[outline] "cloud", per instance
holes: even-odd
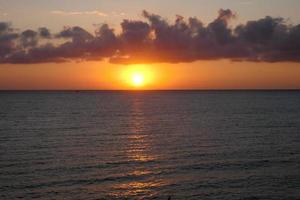
[[[38,35],[39,34],[35,31],[31,30],[27,30],[21,33],[21,35],[20,40],[21,38],[21,43],[25,48],[28,47],[33,47],[37,45],[38,41],[37,37]]]
[[[16,33],[14,33],[14,29],[12,28],[10,23],[2,22],[0,22],[0,62],[3,60],[5,60],[7,56],[14,54],[15,52],[16,51],[14,41],[20,36]]]
[[[72,27],[66,27],[61,31],[57,33],[53,33],[45,27],[42,27],[37,30],[27,30],[20,32],[15,29],[8,23],[4,22],[0,23],[0,63],[20,63],[25,64],[32,63],[63,62],[107,59],[112,63],[125,64],[148,63],[158,63],[162,62],[169,63],[192,62],[199,60],[209,60],[228,59],[234,61],[269,62],[300,62],[300,25],[295,25],[287,24],[283,18],[276,18],[268,16],[261,19],[249,21],[234,27],[230,27],[230,22],[236,18],[236,14],[228,9],[220,9],[216,18],[211,22],[206,25],[197,18],[193,17],[185,19],[183,16],[177,15],[174,22],[172,23],[158,15],[143,11],[142,15],[145,20],[130,20],[126,19],[120,24],[121,28],[121,32],[117,34],[110,28],[108,24],[102,24],[93,34],[78,26]]]
[[[92,15],[104,17],[108,16],[108,15],[104,13],[97,10],[87,11],[65,11],[59,10],[58,10],[51,11],[52,14],[59,15],[71,16],[78,15]]]
[[[113,11],[112,13],[111,11],[112,16],[117,17],[123,17],[127,14],[123,12],[119,12]]]
[[[43,38],[51,38],[51,34],[49,29],[45,27],[42,27],[38,29],[39,35]]]

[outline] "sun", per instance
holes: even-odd
[[[144,90],[149,89],[154,82],[155,80],[154,72],[153,68],[149,65],[140,64],[136,64],[134,65],[130,65],[126,67],[123,68],[120,72],[120,79],[123,83],[125,89],[131,89],[135,90],[138,89],[138,90],[142,89]]]
[[[143,74],[139,73],[135,73],[133,74],[132,75],[131,80],[133,85],[137,87],[139,87],[143,85],[145,80],[145,78]]]
[[[133,65],[123,66],[119,76],[121,78],[118,80],[122,81],[123,87],[124,89],[133,90],[146,90],[151,89],[156,80],[157,73],[154,70],[152,65],[140,64],[135,64]]]

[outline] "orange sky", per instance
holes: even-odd
[[[156,64],[134,65],[111,64],[107,61],[101,61],[67,62],[58,64],[54,63],[41,62],[37,64],[0,64],[0,90],[65,90],[69,89],[78,90],[82,89],[93,90],[107,90],[114,89],[118,90],[133,89],[300,89],[300,66],[299,57],[292,49],[287,52],[292,52],[294,56],[298,58],[298,62],[259,63],[255,62],[234,62],[227,60],[219,60],[201,61],[189,63],[172,64],[160,63]],[[152,24],[142,14],[143,9],[158,15],[171,24],[179,18],[173,17],[178,14],[184,16],[187,22],[189,17],[198,17],[205,26],[217,18],[219,8],[230,8],[235,15],[228,25],[229,28],[248,21],[261,19],[266,16],[283,17],[289,24],[296,25],[300,23],[299,7],[300,1],[294,0],[273,0],[271,5],[270,1],[250,0],[174,0],[170,1],[152,0],[124,0],[120,1],[92,0],[87,1],[77,0],[55,0],[51,1],[45,0],[29,0],[25,1],[15,0],[0,0],[0,22],[7,23],[12,26],[6,30],[19,33],[28,29],[36,29],[42,27],[48,27],[52,35],[50,38],[56,38],[58,32],[63,30],[63,27],[79,26],[94,34],[96,28],[106,23],[115,30],[117,37],[121,30],[121,24],[124,19],[148,21],[147,23]],[[136,87],[131,80],[134,73],[142,74],[143,82],[140,87]],[[162,55],[162,57],[177,57],[181,55],[180,49],[178,54]],[[16,53],[29,51],[25,48],[16,51]],[[111,58],[116,55],[104,57],[100,58]],[[133,45],[129,43],[129,51]],[[40,43],[47,41],[42,39]],[[141,47],[138,52],[145,47]],[[43,56],[35,56],[39,58]]]
[[[75,63],[31,65],[2,65],[0,68],[0,89],[63,89],[136,89],[300,89],[300,68],[298,63],[265,63],[243,62],[234,62],[223,60],[225,61],[200,61],[192,63],[174,64],[125,65],[108,64],[107,62],[89,62]],[[145,83],[142,87],[138,88],[132,84],[130,76],[133,72],[140,72],[145,74]]]

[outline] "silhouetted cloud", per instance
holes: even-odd
[[[51,35],[50,30],[45,27],[42,27],[38,29],[39,33],[39,35],[43,38],[51,38]]]
[[[14,41],[20,36],[16,33],[14,33],[14,31],[9,23],[1,22],[0,23],[0,62],[2,62],[6,60],[6,56],[7,57],[15,53],[15,46]]]
[[[21,33],[21,37],[20,37],[22,45],[26,48],[27,47],[33,47],[37,45],[38,43],[38,37],[37,39],[38,33],[35,31],[31,30],[27,30]]]
[[[293,62],[300,62],[300,25],[288,25],[284,19],[267,16],[261,19],[250,21],[235,27],[229,26],[231,20],[236,18],[235,13],[228,9],[220,9],[217,18],[206,25],[195,17],[186,19],[182,16],[178,15],[173,23],[169,23],[169,21],[158,15],[143,11],[143,16],[146,21],[139,20],[135,21],[125,19],[121,24],[121,31],[118,35],[106,24],[101,26],[92,34],[79,26],[71,27],[66,27],[58,33],[52,33],[45,26],[36,30],[26,30],[20,33],[11,27],[10,23],[0,22],[0,63],[23,63],[68,62],[74,60],[78,61],[91,60],[99,60],[107,58],[112,63],[130,64],[137,63],[148,63],[165,62],[169,63],[190,62],[201,60],[229,59],[233,61],[274,62],[288,61]]]

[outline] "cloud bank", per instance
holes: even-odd
[[[300,62],[300,24],[296,25],[287,24],[283,18],[274,18],[270,16],[233,27],[229,26],[230,21],[235,19],[236,15],[230,10],[221,9],[215,19],[211,23],[204,25],[199,19],[192,17],[186,19],[178,15],[173,23],[169,23],[169,21],[158,15],[143,11],[144,21],[123,20],[121,24],[121,31],[118,35],[106,23],[98,28],[93,34],[78,26],[72,27],[66,27],[58,33],[52,33],[47,27],[42,27],[37,30],[25,30],[21,32],[14,29],[10,23],[0,22],[0,63],[25,64],[35,63],[64,62],[108,59],[110,63],[125,64],[150,63],[158,63],[162,62],[169,63],[191,62],[199,60],[209,60],[228,59],[234,61],[271,62]]]

